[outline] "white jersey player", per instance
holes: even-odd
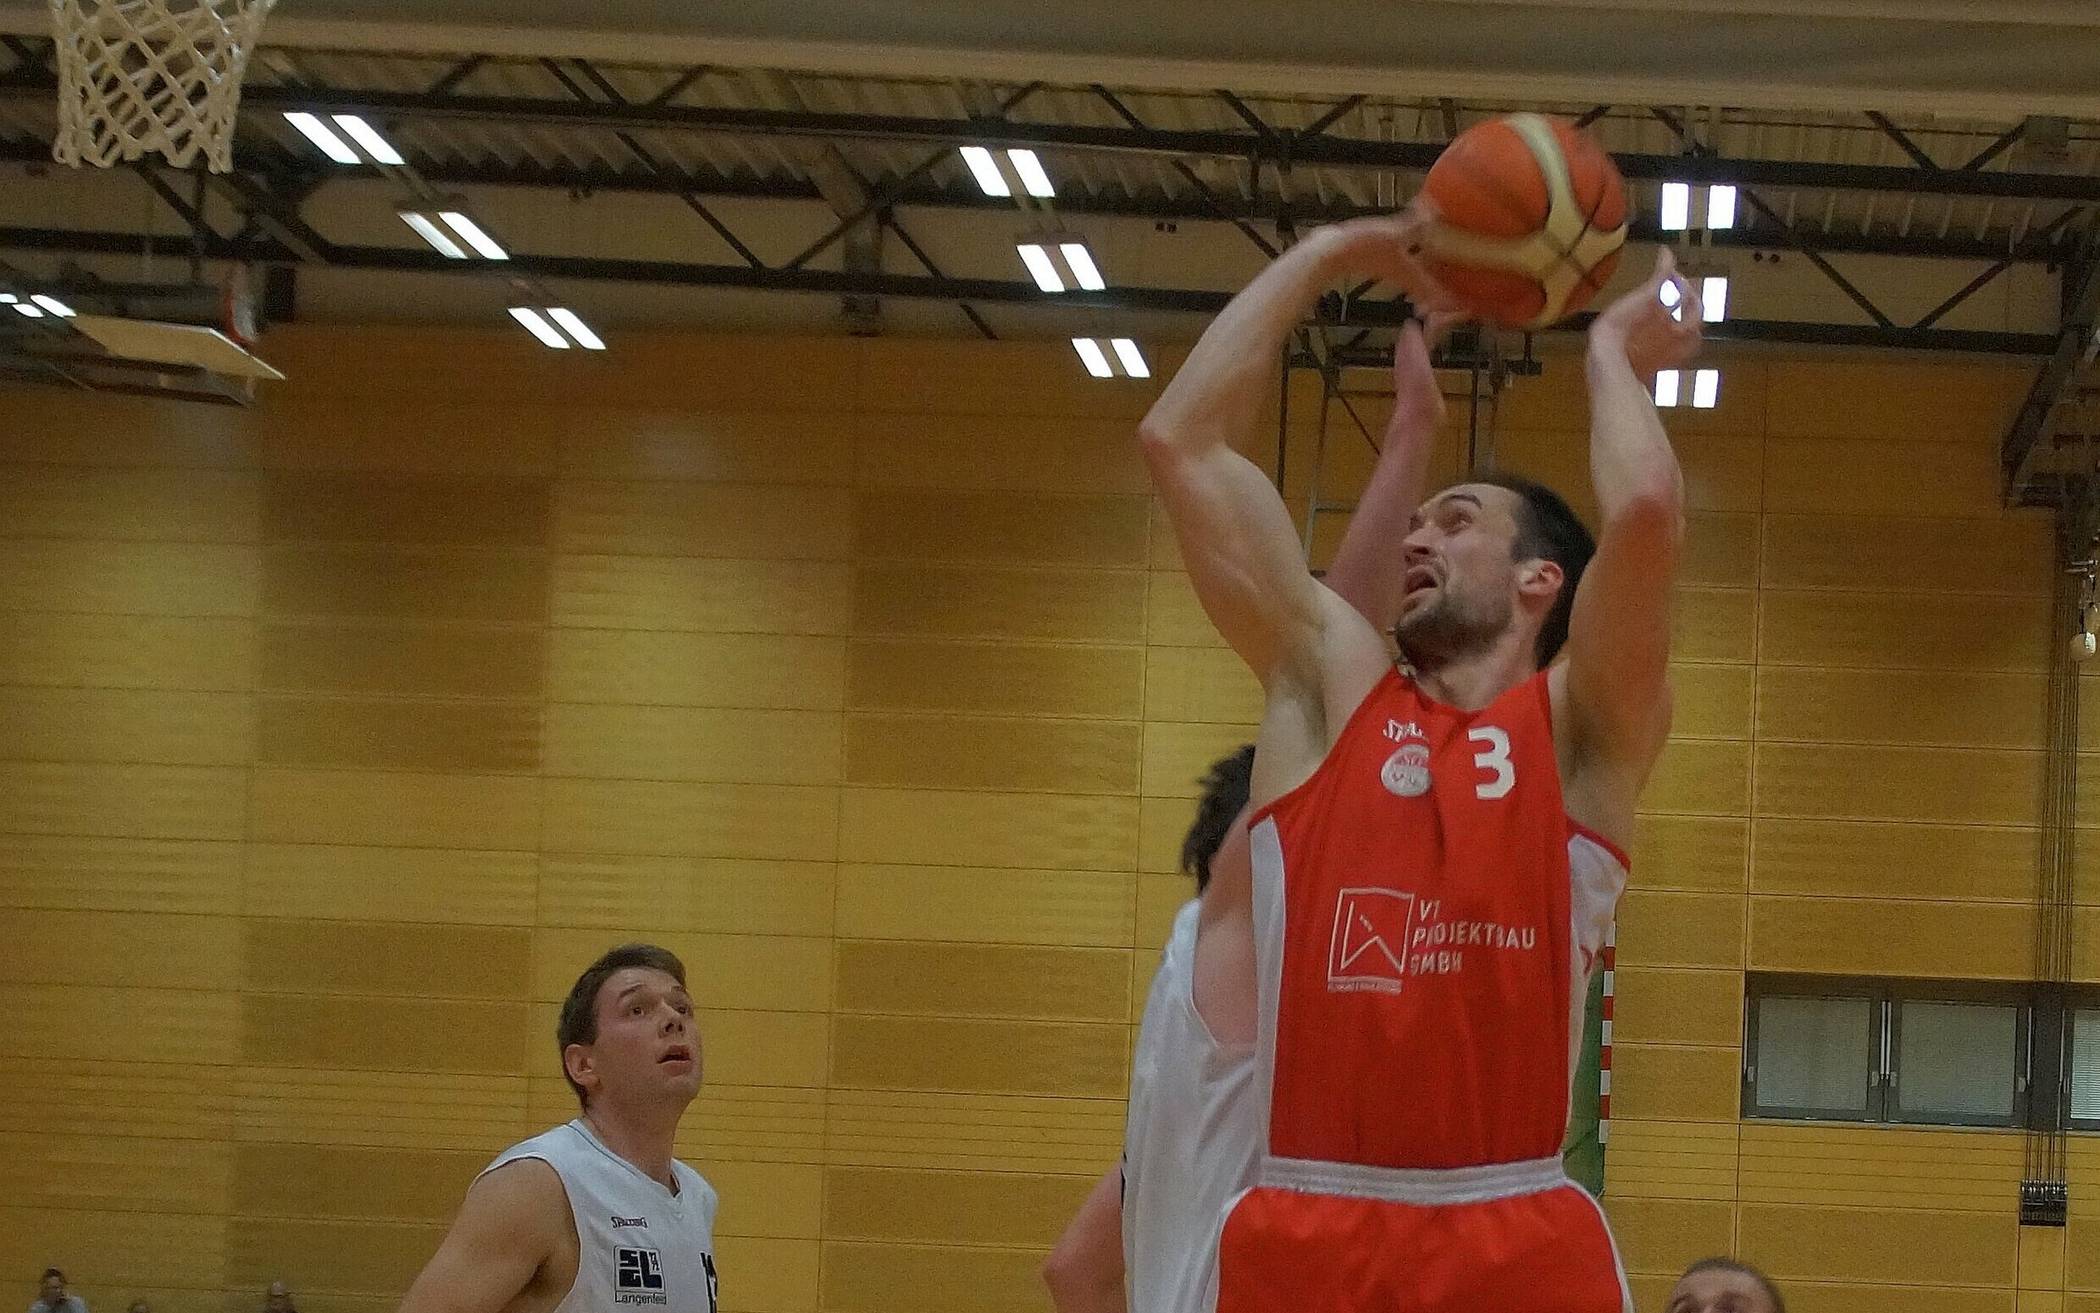
[[[712,1246],[717,1194],[695,1171],[671,1156],[677,1125],[702,1084],[701,1054],[682,963],[663,948],[631,943],[608,952],[578,979],[562,1010],[557,1032],[565,1076],[583,1105],[579,1118],[505,1151],[475,1180],[442,1246],[413,1284],[401,1313],[716,1313],[719,1293]]]

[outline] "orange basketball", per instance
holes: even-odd
[[[1425,236],[1429,268],[1471,313],[1499,325],[1534,329],[1546,327],[1586,306],[1615,270],[1627,231],[1628,205],[1624,181],[1609,155],[1570,123],[1533,114],[1519,114],[1470,127],[1451,142],[1429,172],[1423,192],[1435,203],[1439,220]]]

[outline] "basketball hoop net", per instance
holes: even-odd
[[[229,171],[232,135],[246,63],[275,0],[50,0],[59,64],[59,127],[52,154],[60,163],[106,167],[159,151],[176,168],[188,167],[201,151],[213,172]]]

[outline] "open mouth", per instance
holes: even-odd
[[[682,1062],[689,1063],[693,1060],[691,1050],[683,1046],[676,1046],[666,1051],[659,1059],[659,1065]]]
[[[1433,568],[1428,566],[1418,566],[1408,570],[1403,579],[1403,598],[1410,598],[1419,593],[1435,588],[1439,581]]]

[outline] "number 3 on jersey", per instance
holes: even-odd
[[[1489,726],[1472,729],[1468,734],[1469,741],[1485,746],[1473,756],[1476,767],[1488,773],[1489,777],[1476,783],[1476,797],[1486,800],[1497,800],[1509,794],[1514,786],[1515,772],[1510,757],[1511,744],[1504,729]]]

